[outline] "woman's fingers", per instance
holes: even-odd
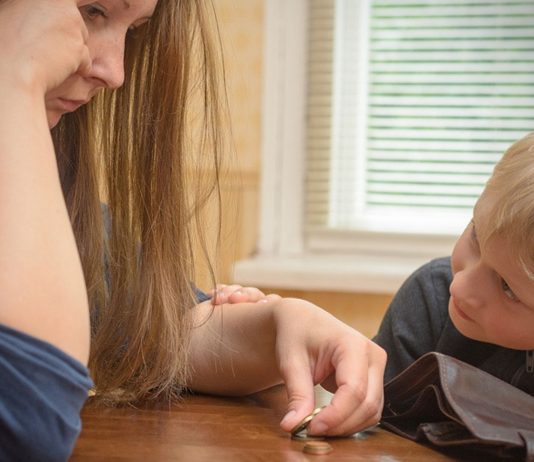
[[[313,411],[315,401],[313,380],[306,355],[299,359],[295,356],[290,355],[280,359],[280,371],[284,381],[288,398],[288,409],[285,416],[280,423],[282,429],[289,432],[307,416]]]
[[[77,72],[87,75],[91,68],[91,59],[87,45],[89,35],[86,25],[75,0],[19,0],[11,2],[0,2],[0,43],[2,43],[2,55],[3,61],[0,65],[0,77],[20,83],[32,91],[37,90],[44,94],[60,85],[69,77]]]
[[[217,305],[228,303],[232,304],[246,302],[257,302],[266,298],[265,294],[257,288],[253,287],[245,287],[236,284],[228,285],[218,284],[216,290],[211,292],[213,303]]]
[[[89,49],[86,47],[82,50],[81,55],[80,64],[77,71],[81,76],[85,77],[90,75],[92,67],[92,60]]]
[[[367,345],[362,345],[357,349],[352,349],[342,356],[335,368],[335,379],[337,387],[331,402],[311,423],[309,429],[310,434],[322,434],[340,436],[350,435],[356,432],[377,424],[380,418],[383,405],[383,375],[386,358],[384,351],[366,339]],[[359,354],[363,351],[368,350],[366,354]]]
[[[308,427],[308,432],[315,435],[344,436],[354,433],[377,423],[380,417],[383,404],[383,376],[386,360],[386,354],[380,347],[364,336],[319,308],[309,303],[293,299],[283,299],[281,303],[276,305],[274,313],[277,336],[277,350],[279,369],[288,389],[290,401],[290,409],[296,412],[292,416],[296,420],[303,417],[313,409],[313,385],[321,383],[334,394],[331,403],[327,406],[313,419]],[[285,430],[289,430],[288,415],[281,423]]]

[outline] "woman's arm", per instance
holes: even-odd
[[[287,432],[315,408],[313,386],[318,384],[335,393],[331,403],[314,419],[308,430],[314,434],[346,435],[377,423],[382,409],[382,386],[386,355],[380,347],[318,307],[306,301],[267,296],[266,302],[243,303],[213,307],[208,301],[198,305],[196,311],[197,327],[194,331],[191,346],[192,379],[189,386],[196,391],[219,394],[244,395],[284,382],[288,393],[288,412],[280,424]]]
[[[87,363],[89,348],[89,324],[86,291],[81,265],[61,190],[53,146],[46,117],[44,98],[46,91],[58,84],[82,66],[87,66],[88,56],[84,42],[86,35],[85,27],[74,0],[53,1],[49,0],[8,0],[0,4],[0,42],[3,46],[0,63],[0,323],[49,342],[83,363]]]
[[[29,94],[4,88],[0,88],[0,295],[2,300],[0,312],[0,322],[51,343],[83,362],[87,363],[89,342],[88,308],[85,285],[76,246],[66,210],[59,182],[54,153],[45,115],[43,102]]]

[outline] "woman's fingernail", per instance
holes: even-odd
[[[296,413],[296,411],[294,410],[290,410],[283,418],[280,424],[283,425],[287,422],[293,418]]]

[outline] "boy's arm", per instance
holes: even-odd
[[[332,402],[314,419],[309,429],[312,433],[334,435],[349,434],[377,423],[382,409],[382,381],[385,358],[383,350],[360,334],[316,306],[304,301],[267,296],[267,302],[243,303],[213,307],[209,301],[198,305],[195,311],[197,327],[194,331],[191,346],[192,377],[189,386],[195,391],[231,395],[245,395],[284,382],[288,393],[288,412],[281,425],[287,432],[315,408],[313,386],[320,383],[330,391],[335,392]]]

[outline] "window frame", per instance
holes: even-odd
[[[446,232],[430,234],[402,232],[376,232],[372,230],[332,232],[320,231],[308,237],[305,228],[305,175],[306,153],[307,68],[309,0],[270,0],[264,4],[264,69],[261,174],[259,218],[259,236],[256,254],[235,264],[233,276],[234,282],[262,287],[308,290],[332,290],[352,292],[394,293],[414,269],[432,258],[450,254],[459,233]]]

